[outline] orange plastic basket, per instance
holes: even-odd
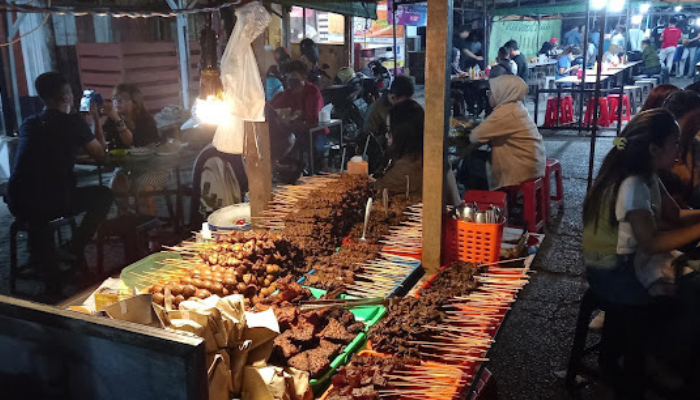
[[[499,261],[502,242],[503,230],[505,222],[497,224],[480,224],[462,221],[450,218],[446,220],[445,249],[446,263],[457,261],[462,261],[476,263],[491,263]]]

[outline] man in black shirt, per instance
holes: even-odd
[[[700,45],[700,30],[696,24],[696,19],[691,19],[688,24],[687,31],[688,39],[683,42],[684,47],[688,48],[689,54],[688,59],[690,63],[688,70],[688,77],[694,77],[696,69],[696,64],[698,63],[700,55],[697,50]]]
[[[52,233],[47,223],[54,219],[86,213],[72,240],[70,251],[77,260],[82,259],[85,247],[110,209],[113,199],[111,191],[104,186],[76,187],[76,180],[73,170],[78,150],[82,147],[94,160],[104,159],[105,145],[101,131],[96,138],[90,128],[81,116],[72,111],[74,101],[71,89],[64,77],[55,71],[40,75],[35,82],[36,89],[45,107],[41,112],[27,118],[20,128],[17,152],[12,174],[9,181],[6,200],[12,214],[30,224],[29,240],[30,252],[35,260],[48,263],[54,261],[56,256],[52,251]],[[97,111],[94,105],[91,109],[92,116],[99,123]]]
[[[464,70],[467,65],[473,65],[477,64],[477,61],[483,61],[484,58],[473,53],[470,49],[470,44],[467,40],[470,35],[470,28],[466,25],[461,25],[453,36],[452,43],[452,47],[457,49],[461,52],[460,57],[460,67]]]
[[[519,50],[518,43],[514,40],[510,40],[503,46],[508,50],[510,54],[510,59],[516,63],[518,71],[517,70],[517,75],[521,78],[527,83],[529,76],[529,70],[527,61],[525,57],[521,54]]]

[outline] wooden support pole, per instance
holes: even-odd
[[[346,47],[347,65],[356,68],[360,68],[354,65],[354,22],[353,24],[354,18],[351,16],[345,16],[344,21],[344,42]]]
[[[245,140],[245,162],[249,185],[249,197],[251,208],[251,215],[253,219],[254,227],[256,227],[258,219],[266,208],[271,199],[272,183],[272,176],[270,148],[269,125],[265,122],[245,122],[244,126]]]
[[[449,108],[450,80],[449,61],[451,54],[451,40],[453,28],[453,0],[436,0],[428,2],[426,73],[425,95],[426,101],[424,138],[423,179],[423,265],[429,273],[437,273],[441,265],[443,198],[445,156],[444,145],[449,125]]]

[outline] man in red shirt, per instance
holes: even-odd
[[[677,47],[682,35],[682,31],[676,27],[677,20],[674,16],[669,21],[669,26],[665,28],[661,36],[662,42],[661,50],[659,56],[662,66],[668,70],[669,75],[670,75]]]
[[[306,81],[308,72],[306,66],[300,61],[296,60],[291,62],[286,66],[287,84],[286,89],[273,98],[270,104],[276,111],[288,109],[289,113],[285,112],[281,113],[281,118],[275,123],[271,120],[271,150],[273,159],[278,161],[289,155],[293,148],[300,149],[305,149],[309,147],[309,130],[317,126],[319,122],[319,114],[324,105],[323,98],[319,89],[314,85]],[[326,131],[319,131],[314,140],[316,152],[323,155]]]

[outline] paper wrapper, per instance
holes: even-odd
[[[272,309],[265,310],[267,311],[256,313],[246,313],[246,326],[243,332],[243,340],[250,340],[251,344],[248,356],[248,365],[259,366],[265,366],[272,352],[273,345],[273,341],[279,334],[279,325],[276,317]]]
[[[246,367],[244,371],[243,390],[241,394],[241,400],[291,400],[287,393],[286,382],[287,375],[282,368],[274,367],[266,367],[262,368],[250,367]]]
[[[110,305],[104,308],[104,312],[110,317],[114,319],[126,321],[159,328],[163,328],[165,325],[154,309],[151,294],[142,294]]]
[[[301,371],[291,367],[286,367],[285,371],[288,377],[286,378],[287,390],[290,400],[313,400],[313,392],[310,383],[309,372]]]
[[[237,346],[234,346],[231,350],[231,358],[232,362],[231,367],[232,394],[236,397],[240,396],[242,390],[244,370],[248,362],[248,355],[253,341],[247,340]]]
[[[230,373],[224,356],[218,353],[214,358],[208,370],[209,396],[209,400],[230,400]]]

